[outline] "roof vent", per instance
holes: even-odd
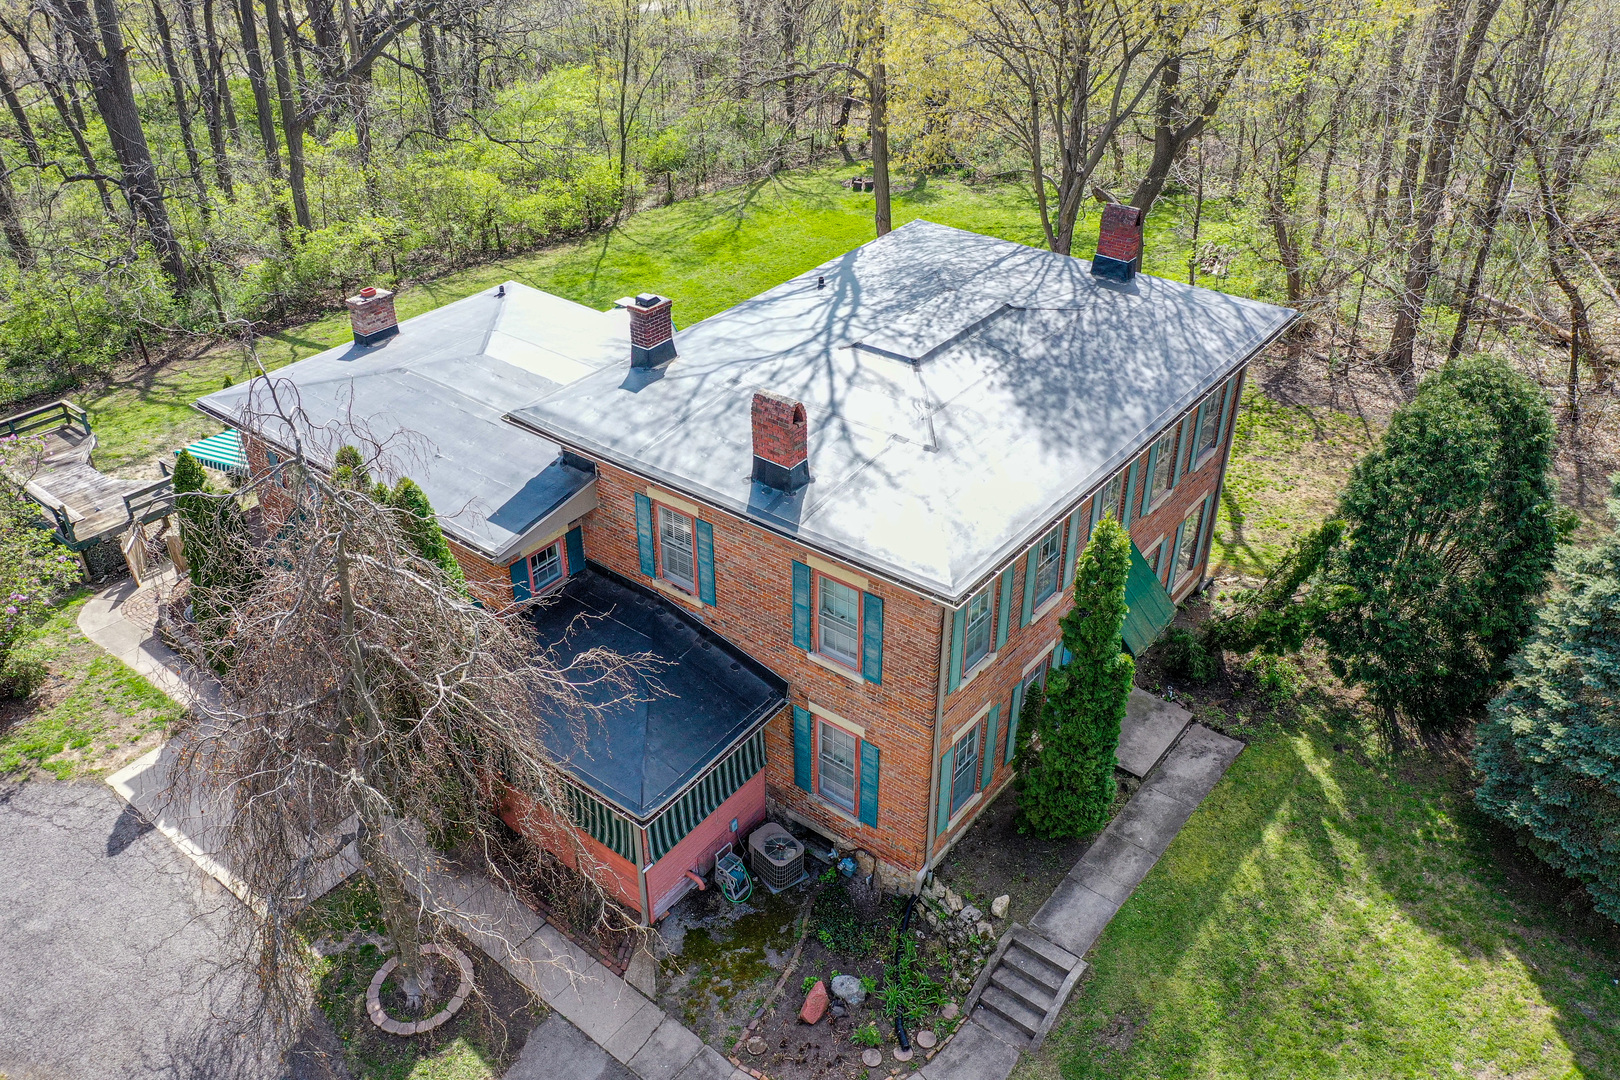
[[[753,458],[752,479],[790,494],[810,481],[807,447],[807,415],[803,404],[787,397],[765,391],[758,391],[754,394],[751,411]]]
[[[632,368],[650,368],[658,366],[676,357],[671,309],[673,300],[651,293],[642,293],[633,298],[626,297],[616,301],[616,306],[627,310],[630,318],[631,364]]]
[[[1093,275],[1120,281],[1129,281],[1140,270],[1143,241],[1144,213],[1137,207],[1109,202],[1103,209],[1097,247],[1091,270]]]
[[[350,313],[355,344],[362,346],[369,346],[398,333],[398,322],[394,304],[394,293],[389,290],[366,286],[357,295],[346,298],[345,303]]]

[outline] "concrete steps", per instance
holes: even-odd
[[[1041,1044],[1086,964],[1078,957],[1017,923],[1005,933],[997,950],[978,977],[966,1002],[965,1013],[1005,1042],[1022,1050],[1033,1050]]]

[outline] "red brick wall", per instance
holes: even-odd
[[[569,823],[562,823],[527,796],[509,790],[501,804],[499,813],[509,826],[546,850],[553,852],[567,865],[579,870],[578,851],[569,838],[558,837],[558,829],[565,829],[577,839],[587,858],[595,863],[584,871],[594,877],[605,891],[632,913],[641,913],[640,886],[635,865]]]
[[[292,499],[275,475],[269,462],[269,449],[261,439],[249,433],[243,432],[244,450],[261,509],[263,522],[267,528],[273,529],[285,521],[293,506]]]
[[[462,545],[447,535],[446,539],[452,553],[461,567],[473,595],[493,611],[500,611],[511,605],[514,601],[509,568],[495,564],[476,552]]]
[[[684,891],[687,869],[706,876],[712,868],[715,852],[727,843],[735,844],[739,855],[747,860],[745,840],[754,827],[764,820],[766,812],[766,779],[763,769],[729,797],[690,833],[648,870],[646,878],[653,919],[659,918]],[[733,817],[738,821],[738,830],[734,835],[729,828]]]
[[[811,661],[792,641],[792,562],[806,560],[810,550],[728,513],[705,508],[699,514],[714,527],[716,606],[710,607],[691,599],[671,598],[788,682],[791,702],[804,708],[812,700],[820,707],[865,727],[867,739],[880,749],[882,771],[877,829],[859,824],[794,786],[792,713],[787,709],[766,727],[769,797],[834,835],[843,836],[887,862],[916,869],[924,865],[927,817],[917,811],[929,801],[933,717],[937,692],[940,606],[909,591],[851,570],[851,574],[868,579],[867,590],[883,599],[885,627],[882,686],[826,669]],[[585,555],[636,582],[650,584],[640,571],[633,496],[655,486],[610,464],[598,465],[598,508],[584,519]]]

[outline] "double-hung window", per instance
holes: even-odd
[[[696,583],[693,519],[659,504],[658,508],[659,541],[662,577],[689,592],[695,591]]]
[[[963,672],[969,672],[990,653],[992,638],[992,587],[987,587],[969,601],[966,610],[963,655]]]
[[[826,576],[820,576],[818,594],[818,651],[849,667],[859,668],[861,660],[860,648],[861,634],[860,592],[853,587]]]
[[[1149,506],[1171,487],[1174,477],[1176,458],[1176,432],[1172,430],[1160,438],[1154,448],[1154,465],[1148,502]]]
[[[562,555],[562,543],[558,541],[529,556],[529,571],[532,589],[536,594],[563,576]]]
[[[856,775],[857,741],[854,735],[823,721],[820,725],[820,744],[818,776],[818,793],[829,802],[851,813],[856,811]]]
[[[1057,592],[1060,586],[1062,547],[1061,542],[1062,528],[1055,529],[1042,540],[1036,557],[1034,603],[1038,607]]]
[[[1151,570],[1157,574],[1160,568],[1161,552],[1164,546],[1162,540],[1152,545],[1148,551],[1144,554],[1144,559]]]
[[[978,776],[978,754],[979,732],[976,726],[969,729],[956,744],[954,750],[954,763],[951,780],[951,792],[950,813],[954,816],[975,793]]]
[[[1174,573],[1177,578],[1193,570],[1197,559],[1201,534],[1203,528],[1206,505],[1201,502],[1184,521],[1182,528],[1180,548]]]
[[[1125,474],[1122,470],[1114,476],[1104,487],[1097,497],[1099,507],[1095,516],[1099,521],[1105,518],[1117,518],[1120,505]]]
[[[1222,411],[1216,398],[1212,396],[1205,404],[1201,418],[1193,454],[1193,467],[1216,449],[1219,440],[1221,415]]]

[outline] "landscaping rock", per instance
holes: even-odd
[[[861,1059],[864,1065],[868,1068],[876,1068],[882,1065],[882,1054],[880,1050],[873,1048],[868,1048],[862,1052]]]
[[[958,912],[957,917],[963,922],[971,925],[978,922],[984,918],[982,911],[976,907],[971,905],[966,905]]]
[[[975,931],[981,939],[990,940],[994,940],[995,936],[995,931],[993,926],[990,922],[981,920],[976,923],[975,927]]]
[[[934,1047],[937,1043],[937,1035],[931,1030],[924,1029],[916,1034],[915,1040],[916,1044],[926,1050]]]
[[[942,1019],[951,1020],[956,1018],[960,1012],[959,1008],[955,1002],[947,1002],[941,1012]]]
[[[991,907],[991,915],[996,919],[1006,918],[1010,907],[1010,896],[1004,894],[995,898],[992,902]]]
[[[961,911],[964,905],[963,899],[957,894],[947,887],[945,890],[944,902],[951,913],[957,913]]]
[[[799,1015],[802,1022],[813,1025],[819,1022],[826,1014],[829,1004],[828,989],[823,981],[817,980],[807,996]]]
[[[934,879],[924,890],[924,894],[927,898],[935,900],[942,900],[947,892],[946,887],[938,879]]]
[[[871,854],[862,849],[857,849],[854,853],[858,874],[863,878],[874,875],[876,868],[876,860]]]
[[[836,1019],[842,1019],[848,1015],[848,1008],[841,1002],[834,1002],[831,1007],[830,1011],[832,1016]]]
[[[748,1052],[754,1056],[760,1056],[767,1052],[769,1045],[764,1039],[758,1036],[754,1036],[747,1041],[746,1046]]]
[[[859,978],[851,975],[843,974],[834,977],[831,986],[832,992],[839,998],[853,1006],[858,1007],[864,1003],[867,993]]]
[[[924,917],[928,926],[933,929],[939,929],[940,921],[937,915],[929,908],[924,908]]]

